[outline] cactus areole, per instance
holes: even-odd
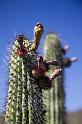
[[[25,38],[23,35],[18,35],[16,38],[16,40],[12,46],[12,51],[10,56],[9,65],[9,83],[7,99],[6,108],[5,119],[5,123],[8,124],[45,124],[46,118],[45,116],[46,110],[43,100],[42,91],[42,89],[46,89],[47,90],[51,88],[52,86],[52,77],[53,79],[56,77],[57,73],[53,73],[51,77],[46,76],[45,72],[49,69],[49,63],[54,63],[52,62],[47,62],[42,59],[44,58],[40,56],[40,57],[36,55],[36,51],[39,45],[39,42],[41,37],[43,33],[43,27],[41,23],[37,23],[37,24],[34,29],[34,39],[33,43],[32,43],[26,39]],[[57,72],[60,73],[60,72],[61,71]],[[55,63],[54,64],[55,66]]]

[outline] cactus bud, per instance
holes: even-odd
[[[23,41],[24,37],[21,33],[20,35],[17,36],[16,39],[18,42]]]
[[[69,58],[64,58],[63,61],[63,66],[66,67],[70,67],[71,66],[71,62]]]
[[[70,67],[72,63],[77,61],[78,59],[75,57],[71,57],[73,58],[65,58],[63,59],[63,63],[64,67]]]
[[[23,35],[21,34],[17,36],[16,39],[18,43],[19,41],[19,43],[22,48],[23,44],[23,40],[25,39]]]
[[[62,48],[61,49],[62,53],[65,55],[69,49],[70,48],[69,45],[66,45]]]

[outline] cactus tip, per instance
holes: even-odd
[[[34,29],[34,33],[40,36],[40,38],[43,32],[43,25],[39,22],[35,25]]]

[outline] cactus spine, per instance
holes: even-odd
[[[64,124],[65,122],[64,117],[65,119],[65,104],[64,106],[65,101],[65,97],[64,84],[64,76],[63,76],[64,74],[56,78],[53,82],[53,86],[51,90],[44,92],[44,96],[46,96],[47,100],[44,102],[47,102],[47,106],[48,110],[47,114],[48,118],[47,124]],[[61,51],[61,44],[59,40],[58,39],[56,34],[50,33],[52,34],[47,35],[45,40],[44,47],[44,57],[46,60],[50,60],[57,59],[61,68],[63,69],[63,57]],[[52,66],[51,67],[51,71],[48,73],[51,74],[52,70],[56,67]]]
[[[44,124],[45,122],[44,104],[43,102],[42,95],[42,91],[38,85],[37,85],[39,81],[34,78],[33,77],[31,71],[32,73],[32,68],[36,62],[36,58],[37,58],[36,54],[35,54],[38,47],[41,36],[43,32],[43,28],[41,24],[39,23],[35,26],[34,33],[34,40],[33,44],[29,43],[31,42],[27,40],[21,35],[19,35],[13,45],[9,63],[9,84],[7,100],[6,108],[5,121],[8,124]]]

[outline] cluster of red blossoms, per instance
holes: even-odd
[[[54,71],[49,78],[47,75],[46,77],[45,72],[48,71],[49,67],[50,64],[54,65],[53,64],[59,65],[59,63],[55,60],[56,61],[52,61],[48,62],[44,61],[42,56],[40,56],[39,58],[38,56],[37,63],[32,69],[32,73],[33,77],[37,79],[38,80],[38,84],[41,89],[46,89],[47,90],[51,88],[52,86],[52,80],[58,76],[59,76],[62,71],[62,69],[58,69],[54,70]]]
[[[43,61],[43,57],[41,56],[40,55],[37,59],[37,64],[35,65],[34,66],[32,70],[32,73],[33,77],[38,78],[36,79],[41,78],[42,78],[47,70],[48,70],[48,66],[47,66],[46,62]]]
[[[21,57],[27,56],[26,55],[28,51],[27,48],[23,47],[18,47],[17,50],[16,54]]]
[[[24,36],[22,35],[20,35],[16,37],[16,39],[19,43],[20,47],[17,48],[16,54],[21,57],[23,57],[27,55],[28,50],[25,46],[24,48],[23,42]]]
[[[46,63],[46,62],[43,61],[43,57],[41,56],[37,58],[37,64],[33,66],[35,67],[32,68],[32,76],[36,79],[38,80],[38,84],[41,89],[50,89],[52,85],[51,81],[50,80],[46,75],[45,77],[45,73],[48,69],[48,67]]]

